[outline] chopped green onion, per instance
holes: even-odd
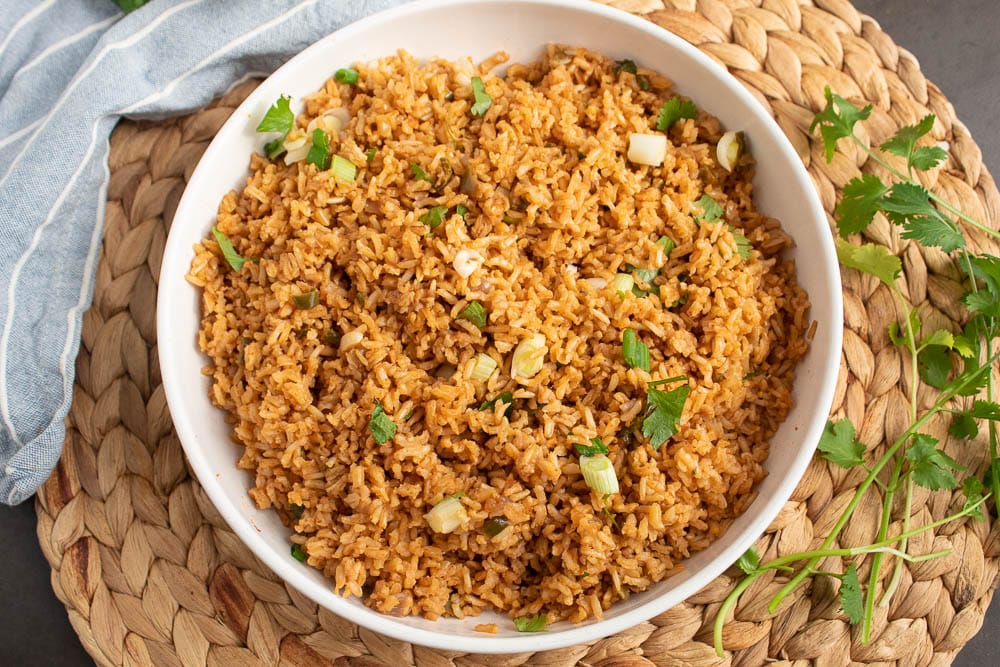
[[[624,296],[632,291],[634,284],[634,279],[632,275],[623,273],[619,273],[614,276],[612,283],[619,296],[620,297],[624,298]]]
[[[308,556],[301,546],[300,544],[294,543],[291,546],[291,556],[300,562],[306,562]]]
[[[257,132],[265,133],[268,132],[281,132],[284,136],[291,130],[294,125],[294,115],[290,108],[290,97],[282,94],[272,105],[265,114],[256,129]]]
[[[603,453],[593,456],[580,456],[580,468],[587,486],[601,494],[611,494],[619,492],[619,483],[612,463]]]
[[[313,289],[308,292],[296,295],[293,298],[295,304],[298,309],[307,310],[315,307],[318,303],[319,298],[318,291],[319,290]]]
[[[520,632],[540,632],[545,631],[548,621],[546,614],[540,614],[533,617],[523,617],[515,618],[514,622],[516,629]]]
[[[479,77],[472,77],[471,84],[475,103],[471,106],[470,113],[474,116],[483,116],[492,105],[493,101],[486,91],[483,80]]]
[[[490,538],[497,536],[499,534],[509,526],[509,522],[505,517],[499,516],[501,517],[493,517],[483,524],[483,532]]]
[[[477,354],[475,364],[472,371],[471,376],[474,380],[481,381],[487,381],[499,364],[491,357],[484,353]]]
[[[339,179],[346,182],[352,182],[355,180],[357,169],[356,165],[347,159],[337,155],[333,155],[331,161],[330,168],[334,176]]]
[[[393,438],[397,430],[396,424],[386,415],[381,402],[376,402],[376,406],[371,416],[369,423],[369,428],[372,434],[375,443],[381,445]]]
[[[314,165],[321,170],[328,169],[330,162],[330,140],[328,134],[321,129],[318,128],[313,131],[312,140],[312,144],[306,158],[307,162]]]
[[[377,150],[376,148],[372,147],[365,152],[366,160],[369,164],[372,162],[376,154]]]
[[[423,516],[433,531],[442,534],[451,533],[468,520],[468,516],[457,494],[448,497],[435,504],[433,508]]]
[[[421,166],[416,163],[411,163],[410,166],[411,171],[416,179],[424,181],[433,184],[433,179],[430,178],[427,173],[423,170]]]
[[[530,378],[537,374],[542,368],[548,350],[545,336],[539,332],[522,340],[514,350],[511,365],[511,378]]]
[[[478,410],[480,411],[493,410],[497,403],[504,404],[508,406],[504,413],[505,417],[509,419],[512,414],[513,406],[513,396],[512,392],[507,391],[502,393],[490,400],[485,400],[479,405]]]
[[[676,246],[675,242],[671,238],[667,236],[662,236],[656,241],[656,245],[662,246],[665,258],[669,258],[669,256],[673,250]]]
[[[732,172],[738,160],[742,153],[744,144],[744,137],[743,132],[728,131],[723,135],[717,145],[716,153],[719,164],[728,172]]]
[[[421,222],[428,226],[431,231],[437,228],[443,221],[448,211],[447,207],[443,206],[435,206],[419,218],[420,222]]]
[[[359,75],[356,69],[350,68],[341,68],[336,71],[334,77],[337,82],[352,85],[357,83]]]
[[[607,454],[609,451],[602,439],[598,437],[590,438],[591,445],[575,444],[573,445],[577,452],[582,456],[593,456],[597,454]]]
[[[240,271],[243,265],[248,261],[253,262],[259,261],[259,258],[246,258],[242,256],[235,250],[231,241],[224,233],[219,230],[217,226],[213,226],[212,233],[222,252],[225,259],[234,271]]]
[[[478,301],[471,301],[458,315],[458,319],[465,319],[480,329],[486,326],[488,318],[488,313],[485,307]]]
[[[648,372],[650,369],[650,353],[649,349],[638,337],[635,331],[631,329],[626,329],[623,333],[623,353],[626,364],[631,368],[638,368]]]
[[[289,509],[291,516],[296,520],[300,519],[304,511],[304,506],[296,504],[292,504]]]

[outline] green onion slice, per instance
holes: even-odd
[[[623,332],[623,354],[626,364],[631,368],[638,368],[648,372],[650,369],[650,352],[648,347],[639,338],[636,332],[632,329],[628,329]]]
[[[474,380],[485,382],[491,376],[498,366],[498,362],[485,353],[480,353],[476,355],[475,362],[471,375]]]
[[[259,258],[245,258],[238,253],[234,248],[232,243],[228,237],[215,226],[212,227],[212,233],[222,252],[225,259],[234,271],[240,271],[244,264],[248,261],[259,261]]]
[[[341,68],[336,71],[334,77],[337,82],[352,85],[357,83],[359,76],[357,70],[350,68]]]
[[[306,562],[308,556],[301,546],[300,544],[294,543],[291,546],[291,556],[300,562]]]
[[[467,320],[480,329],[486,326],[488,317],[488,313],[485,307],[478,301],[472,301],[458,314],[458,318]]]
[[[357,169],[356,165],[347,159],[337,155],[333,155],[331,161],[330,168],[336,178],[346,182],[352,182],[355,180]]]
[[[598,454],[594,456],[580,456],[580,466],[584,479],[588,487],[603,495],[617,493],[619,489],[619,484],[613,464],[604,454]]]
[[[499,534],[509,526],[509,521],[504,517],[500,516],[498,517],[494,517],[485,522],[483,526],[483,532],[490,538],[497,536]]]
[[[330,139],[326,132],[318,128],[313,131],[312,138],[312,144],[306,158],[307,162],[314,165],[321,170],[327,169],[330,163]]]

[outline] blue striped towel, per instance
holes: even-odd
[[[103,224],[110,133],[119,118],[160,118],[201,108],[237,82],[252,75],[269,73],[308,44],[363,15],[397,4],[401,0],[182,0],[155,0],[125,17],[111,0],[3,0],[0,15],[0,425],[0,501],[13,505],[26,499],[44,482],[59,458],[65,433],[64,420],[69,408],[82,314],[90,304]]]

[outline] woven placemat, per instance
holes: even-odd
[[[745,593],[725,634],[727,657],[717,659],[710,645],[711,626],[720,603],[734,584],[735,573],[718,579],[682,605],[618,635],[589,644],[551,652],[487,657],[420,648],[364,630],[322,609],[279,580],[238,541],[191,476],[167,412],[155,348],[156,282],[168,225],[190,172],[215,132],[255,84],[247,82],[201,112],[159,124],[122,122],[112,137],[106,226],[93,303],[85,318],[64,452],[55,472],[37,496],[38,538],[52,569],[51,582],[86,650],[102,665],[442,665],[759,665],[771,659],[807,664],[947,664],[980,627],[997,577],[1000,533],[985,522],[958,522],[921,537],[928,550],[953,549],[951,556],[907,566],[892,605],[879,611],[872,642],[862,645],[839,611],[830,586],[819,580],[801,589],[772,616],[765,607],[777,584],[764,577]],[[807,128],[828,84],[845,97],[873,102],[875,110],[865,128],[874,144],[929,112],[937,114],[934,139],[948,142],[950,157],[944,168],[928,175],[927,184],[975,217],[995,227],[1000,219],[1000,198],[977,147],[941,92],[924,79],[914,58],[845,0],[621,0],[611,3],[654,20],[725,64],[774,114],[808,168],[828,212],[834,208],[836,190],[869,166],[863,153],[848,145],[827,165]],[[833,413],[850,417],[866,446],[879,447],[902,431],[907,412],[905,361],[885,337],[886,325],[900,316],[889,292],[873,279],[846,272],[844,352]],[[846,472],[815,459],[789,502],[757,546],[767,556],[806,549],[824,535],[860,481],[863,471]],[[866,233],[902,257],[906,277],[899,283],[931,330],[961,319],[959,276],[943,254],[909,244],[882,220]],[[957,499],[950,493],[916,490],[913,502],[916,523],[943,516]],[[843,535],[846,544],[875,534],[877,497],[870,494]],[[997,252],[982,236],[973,236],[974,245]]]

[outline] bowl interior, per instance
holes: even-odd
[[[226,521],[260,559],[307,596],[341,616],[376,631],[417,644],[477,653],[533,651],[571,645],[619,632],[682,601],[719,575],[760,535],[790,495],[808,463],[829,410],[840,357],[842,311],[838,268],[824,213],[800,160],[766,111],[724,70],[685,42],[650,23],[595,3],[560,0],[429,1],[407,5],[353,24],[308,48],[263,83],[224,125],[204,155],[177,208],[163,260],[158,301],[158,341],[163,380],[175,427],[198,479]],[[767,477],[760,486],[758,499],[713,546],[689,559],[683,572],[643,593],[615,604],[601,620],[575,625],[560,623],[539,634],[519,634],[502,621],[497,636],[474,632],[474,625],[494,618],[425,620],[384,616],[334,594],[320,573],[289,558],[288,531],[273,512],[256,510],[247,495],[251,475],[235,467],[239,455],[223,415],[208,400],[209,380],[199,372],[207,362],[196,347],[201,293],[185,281],[194,244],[209,233],[222,195],[245,182],[249,155],[262,144],[253,127],[279,93],[298,99],[318,89],[336,68],[405,50],[420,57],[481,58],[504,49],[514,62],[536,59],[549,41],[583,46],[615,58],[629,58],[660,71],[675,82],[676,89],[721,120],[727,129],[744,129],[758,166],[755,181],[758,208],[781,221],[798,245],[792,252],[799,265],[799,280],[809,293],[818,327],[808,356],[798,368],[795,390],[796,406],[773,439]]]

